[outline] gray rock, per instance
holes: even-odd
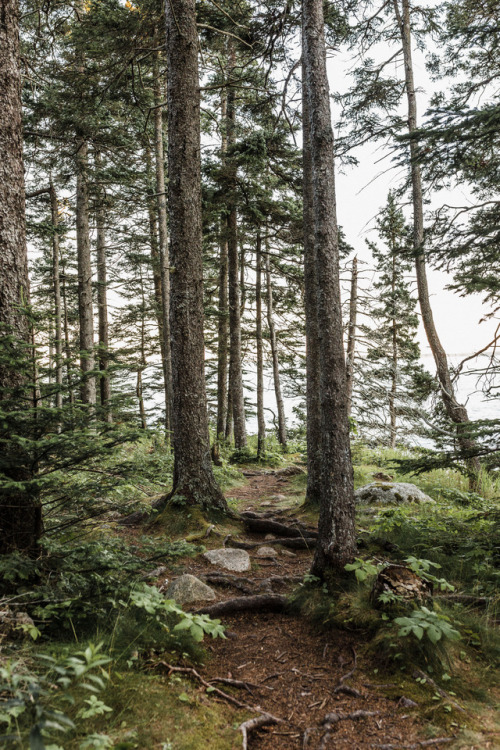
[[[282,549],[281,551],[281,555],[290,558],[297,557],[296,553],[293,552],[287,549]]]
[[[266,540],[275,540],[276,538],[277,537],[273,534],[269,534],[271,533],[267,534],[266,534],[264,538]]]
[[[182,605],[200,601],[214,601],[216,597],[215,591],[193,575],[188,574],[184,574],[171,583],[168,587],[165,593],[166,599],[174,599],[177,603]]]
[[[358,504],[399,504],[414,503],[418,504],[427,503],[434,503],[435,501],[414,485],[410,483],[394,482],[373,482],[355,491],[355,499]]]
[[[264,546],[257,549],[256,554],[259,557],[265,558],[276,557],[278,556],[278,553],[274,548],[266,546]]]
[[[243,572],[250,569],[250,558],[248,554],[245,550],[229,548],[224,548],[207,551],[203,556],[213,564],[234,572]]]
[[[272,497],[272,499],[276,502],[281,502],[286,500],[287,499],[285,495],[281,494],[277,494]]]

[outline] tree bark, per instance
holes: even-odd
[[[305,500],[306,504],[319,505],[321,497],[321,422],[319,341],[317,300],[318,292],[316,253],[314,241],[314,219],[311,144],[309,114],[307,97],[303,93],[302,100],[303,148],[303,233],[304,255],[304,291],[306,350],[306,415],[307,445],[307,486]],[[303,68],[303,81],[305,81],[305,73]]]
[[[153,72],[155,79],[154,90],[155,156],[155,166],[158,215],[160,267],[162,303],[162,328],[163,342],[162,351],[165,388],[165,426],[167,435],[170,435],[172,419],[172,364],[170,342],[170,278],[169,267],[167,209],[164,160],[163,125],[163,107],[161,107],[162,91],[159,68],[159,53],[155,52],[153,60]]]
[[[84,140],[80,140],[77,147],[76,160],[77,181],[76,192],[76,225],[78,272],[78,299],[80,332],[79,343],[80,347],[81,389],[80,393],[82,402],[92,407],[96,402],[96,384],[95,377],[90,374],[94,369],[95,364],[94,355],[94,324],[93,313],[91,251],[89,227],[88,157],[88,143]]]
[[[264,387],[263,354],[262,319],[262,256],[261,247],[262,241],[260,228],[258,229],[256,240],[256,356],[257,378],[257,413],[258,431],[257,458],[261,458],[265,451],[265,427],[264,404]]]
[[[347,341],[346,364],[346,377],[347,401],[348,415],[350,415],[352,410],[352,400],[354,369],[354,364],[356,337],[357,313],[358,289],[358,261],[356,255],[352,262],[351,281],[349,311],[348,337]]]
[[[100,392],[100,400],[104,421],[112,423],[113,419],[110,406],[111,390],[111,383],[108,371],[109,365],[109,340],[107,294],[107,269],[106,246],[106,204],[107,198],[105,190],[100,187],[96,191],[96,222],[97,282],[98,328],[99,352],[99,369],[101,374],[99,378]],[[102,166],[100,153],[95,151],[95,164],[98,174]],[[100,182],[100,177],[97,173],[97,181]]]
[[[273,379],[278,415],[278,440],[282,447],[286,450],[287,438],[284,404],[282,394],[279,367],[279,357],[277,343],[277,339],[273,311],[273,296],[269,248],[266,235],[266,280],[267,302],[267,318],[272,358],[273,370]]]
[[[173,267],[170,299],[173,378],[173,394],[174,483],[170,499],[201,505],[204,510],[215,509],[228,511],[226,501],[214,478],[210,454],[204,363],[203,266],[202,245],[200,130],[200,98],[198,68],[198,36],[196,22],[195,0],[170,0],[166,5],[168,88],[168,127],[169,205],[171,262]]]
[[[247,443],[242,372],[241,337],[241,308],[238,245],[236,194],[237,168],[234,156],[230,156],[228,162],[229,183],[228,188],[228,266],[229,300],[230,357],[229,378],[233,418],[234,442],[236,449],[243,449]],[[227,137],[229,149],[235,144],[235,90],[231,85],[228,91],[227,114]],[[234,44],[231,49],[230,76],[234,63]]]
[[[68,310],[67,298],[66,277],[66,266],[63,258],[62,263],[62,282],[61,286],[63,306],[63,318],[64,340],[64,345],[66,365],[66,373],[69,395],[69,401],[72,406],[75,402],[75,395],[73,387],[71,352],[70,333],[69,329]]]
[[[356,546],[353,476],[350,448],[339,278],[339,260],[338,229],[336,219],[333,135],[331,121],[322,0],[303,0],[303,26],[304,94],[307,98],[311,145],[315,242],[318,288],[318,322],[321,382],[320,386],[322,469],[320,515],[318,528],[319,536],[312,568],[313,573],[323,578],[331,569],[341,573],[346,563],[354,557]]]
[[[449,419],[457,425],[457,442],[466,455],[475,448],[475,442],[462,433],[470,421],[466,407],[457,401],[451,377],[447,356],[439,338],[435,324],[429,295],[424,248],[425,239],[424,232],[424,213],[423,192],[420,166],[418,162],[417,143],[410,139],[411,175],[414,228],[413,238],[419,303],[427,339],[435,362],[444,408]],[[402,40],[408,113],[408,128],[410,136],[417,128],[417,104],[412,60],[411,17],[409,0],[392,0]],[[477,489],[478,476],[480,469],[480,463],[478,457],[467,460],[470,476],[470,489]]]
[[[26,394],[30,355],[30,322],[24,311],[29,304],[29,287],[26,236],[24,174],[23,169],[21,105],[21,87],[19,63],[19,13],[17,0],[1,0],[0,11],[0,204],[2,208],[0,218],[0,335],[5,338],[4,355],[0,360],[0,406],[6,413],[6,422],[10,422],[8,412],[19,410]],[[28,459],[18,445],[13,446],[8,433],[2,445],[0,471],[15,484],[3,488],[0,497],[0,553],[16,550],[36,555],[38,540],[43,530],[41,507],[35,492],[28,487],[33,475]]]
[[[52,268],[54,303],[54,345],[55,367],[55,381],[56,387],[55,404],[56,408],[62,408],[62,402],[63,368],[62,361],[62,349],[63,345],[62,334],[62,316],[61,293],[60,270],[60,245],[58,229],[59,219],[59,208],[57,196],[52,179],[50,181],[50,192],[52,235]]]
[[[394,316],[391,321],[392,333],[392,347],[391,370],[391,388],[389,396],[390,428],[390,445],[393,450],[396,446],[397,426],[396,404],[397,388],[398,360],[397,325],[397,321]],[[395,249],[394,244],[391,249],[392,253],[392,280],[391,287],[393,310],[395,310],[396,278],[396,264]]]
[[[220,444],[226,439],[226,425],[228,409],[228,248],[226,231],[221,226],[220,249],[218,325],[217,356],[218,360],[217,375],[217,402],[216,435],[212,447],[212,457],[215,463],[220,463]],[[221,127],[222,131],[221,146],[221,162],[225,165],[227,146],[226,126],[227,122],[227,95],[224,89],[221,99]]]

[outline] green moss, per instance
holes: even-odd
[[[88,722],[85,728],[86,732],[99,732],[110,735],[114,747],[123,750],[138,750],[165,746],[177,750],[231,750],[240,743],[237,730],[232,727],[249,717],[243,712],[234,710],[229,706],[214,701],[194,683],[174,675],[170,678],[127,671],[113,674],[109,686],[101,696],[105,703],[114,710],[108,719],[97,718]],[[69,750],[77,750],[81,738],[74,738],[64,746]]]

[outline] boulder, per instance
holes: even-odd
[[[245,550],[230,548],[222,548],[208,551],[204,553],[203,557],[213,564],[231,571],[238,572],[243,572],[250,569],[250,559],[249,555]]]
[[[171,583],[166,590],[165,595],[167,599],[174,599],[179,605],[190,604],[194,602],[213,601],[216,599],[215,591],[193,575],[188,574],[184,574]]]
[[[257,549],[256,554],[258,557],[265,558],[273,558],[278,556],[278,552],[273,548],[268,546],[264,546]]]
[[[434,503],[435,501],[414,485],[410,483],[394,482],[373,482],[355,491],[355,499],[358,504],[399,504],[414,503],[418,504],[427,503]]]

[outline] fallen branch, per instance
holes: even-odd
[[[207,614],[211,616],[215,616],[231,614],[238,612],[249,611],[283,612],[286,608],[287,604],[287,600],[284,596],[272,594],[265,594],[261,595],[238,597],[214,604],[203,607],[197,610],[195,614]]]
[[[444,699],[451,703],[459,712],[466,713],[464,709],[443,689],[431,678],[425,673],[419,669],[415,669],[412,676],[416,679],[423,680],[431,685],[436,692]]]

